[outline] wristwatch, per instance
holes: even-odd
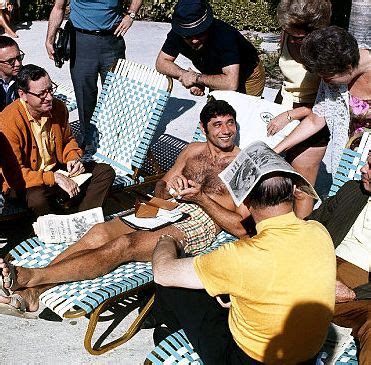
[[[127,13],[132,20],[134,20],[136,16],[136,13],[133,11],[128,11],[128,13]]]

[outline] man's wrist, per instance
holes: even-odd
[[[195,84],[200,85],[204,85],[202,84],[202,80],[203,74],[202,73],[196,73],[195,82]]]
[[[137,14],[136,12],[132,10],[128,10],[126,14],[125,15],[129,16],[134,22],[134,18],[135,19]]]

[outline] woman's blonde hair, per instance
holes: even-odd
[[[281,0],[277,8],[277,16],[280,26],[284,29],[292,27],[302,29],[308,32],[318,29],[326,27],[330,24],[331,12],[331,4],[330,0]]]

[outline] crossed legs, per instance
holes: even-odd
[[[145,231],[135,231],[117,219],[94,226],[82,239],[71,246],[62,253],[45,268],[34,269],[15,267],[15,276],[11,290],[21,295],[26,302],[27,310],[32,311],[38,310],[38,298],[44,291],[57,284],[65,282],[90,279],[106,274],[125,262],[132,261],[150,261],[156,244],[159,237],[164,234],[169,234],[179,240],[183,240],[183,233],[173,226],[169,226],[153,232]],[[4,260],[0,258],[0,266],[3,270],[3,276],[8,276],[10,272],[8,265]],[[0,296],[0,303],[10,304],[10,298]]]

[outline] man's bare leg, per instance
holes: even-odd
[[[14,291],[21,288],[37,287],[41,285],[54,284],[65,282],[81,280],[92,279],[110,272],[124,262],[133,261],[150,261],[152,256],[153,251],[159,237],[164,234],[169,234],[178,240],[183,240],[183,233],[171,225],[162,229],[153,232],[143,231],[137,231],[119,237],[103,244],[95,248],[82,249],[71,253],[63,259],[53,263],[44,268],[38,269],[31,269],[20,267],[15,267],[16,272],[16,276],[11,289]],[[0,259],[0,266],[3,270],[3,276],[9,275],[9,269],[7,264],[4,260]]]
[[[127,225],[118,218],[116,218],[111,221],[106,222],[97,224],[90,229],[80,240],[70,246],[64,251],[55,258],[49,265],[50,266],[56,263],[65,259],[71,255],[78,253],[76,252],[84,251],[88,249],[95,249],[123,235],[130,233],[135,232],[135,230]]]

